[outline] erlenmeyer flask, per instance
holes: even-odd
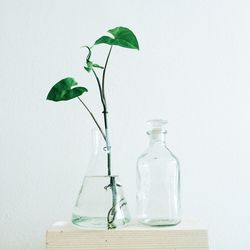
[[[113,228],[120,227],[126,224],[130,221],[130,216],[126,200],[123,192],[123,188],[117,175],[107,175],[107,153],[111,148],[107,149],[104,141],[99,131],[97,130],[93,130],[93,150],[91,158],[79,192],[72,216],[72,223],[79,226],[86,227],[95,227],[112,229]]]

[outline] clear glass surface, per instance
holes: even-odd
[[[126,200],[123,192],[123,188],[119,179],[119,176],[115,175],[107,176],[107,150],[103,139],[99,131],[93,129],[93,146],[92,155],[85,175],[79,192],[72,216],[72,223],[78,226],[84,227],[105,228],[110,229],[120,227],[126,225],[130,220],[130,216]]]
[[[152,128],[147,133],[149,136],[149,146],[145,152],[138,158],[137,165],[137,217],[139,222],[152,226],[166,226],[175,225],[180,222],[180,169],[178,160],[166,146],[165,137],[166,131],[163,126],[166,124],[166,121],[160,120],[153,120],[149,122]]]
[[[72,218],[72,223],[79,226],[86,227],[109,228],[109,224],[111,224],[113,228],[121,227],[128,223],[130,219],[129,213],[127,207],[127,203],[125,199],[120,181],[118,176],[85,176],[73,211]],[[109,186],[111,177],[115,181],[116,185],[116,196],[114,201],[113,199],[113,194],[110,186]]]

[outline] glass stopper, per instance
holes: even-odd
[[[147,123],[149,126],[149,131],[147,132],[148,134],[154,132],[152,133],[162,132],[166,132],[165,125],[168,123],[167,120],[159,119],[151,119],[153,120],[148,120]]]

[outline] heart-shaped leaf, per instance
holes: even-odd
[[[82,87],[76,87],[72,88],[72,87],[77,85],[77,83],[73,78],[69,77],[64,79],[63,79],[54,85],[49,92],[47,98],[47,100],[56,101],[54,102],[62,101],[66,101],[74,98],[79,96],[88,91],[86,88]]]
[[[129,29],[125,27],[117,27],[113,29],[110,29],[108,32],[112,34],[115,37],[113,38],[107,36],[103,36],[97,40],[96,39],[95,45],[105,43],[103,44],[115,45],[127,48],[136,49],[140,50],[139,49],[139,45],[136,37],[133,32]]]
[[[138,49],[139,51],[139,45],[136,37],[133,32],[129,29],[125,27],[117,27],[113,29],[108,30],[110,31],[107,31],[113,35],[115,39],[114,40],[113,45],[117,45],[122,47],[134,49]]]

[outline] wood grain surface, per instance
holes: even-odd
[[[199,250],[208,250],[208,233],[206,228],[193,221],[185,221],[176,226],[170,227],[149,227],[138,225],[134,223],[124,228],[112,230],[94,229],[83,229],[66,222],[60,222],[56,223],[47,231],[46,240],[46,249],[49,250],[123,250]]]

